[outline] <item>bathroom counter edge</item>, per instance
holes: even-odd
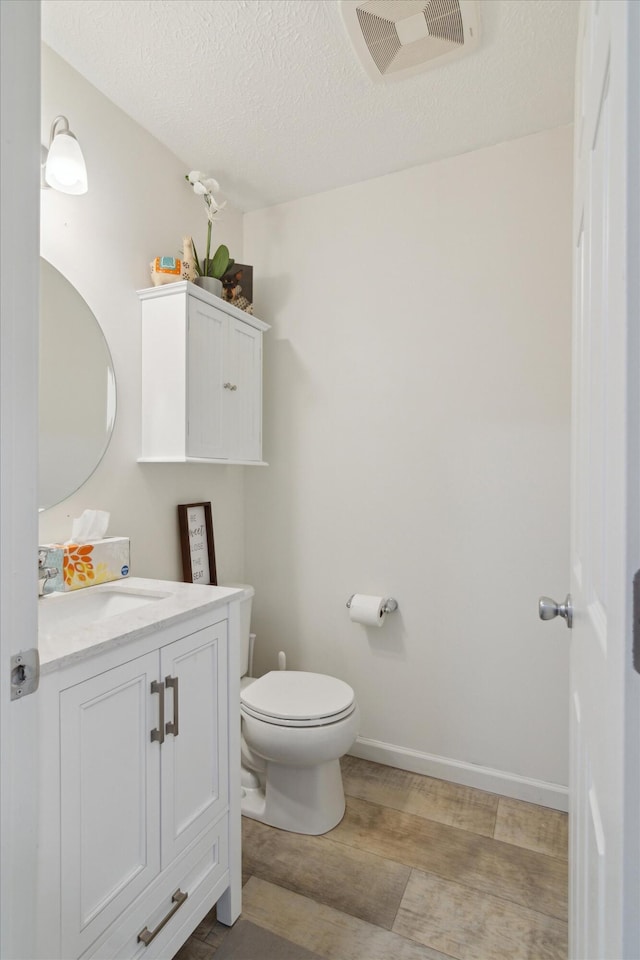
[[[241,600],[245,592],[241,589],[132,577],[126,579],[85,588],[92,591],[122,591],[136,593],[169,594],[156,601],[101,621],[88,622],[80,626],[70,627],[63,636],[40,635],[38,640],[41,676],[104,653],[110,649],[134,642],[163,628],[171,626],[196,615],[207,614],[232,602]],[[51,597],[44,597],[38,603],[57,602]]]

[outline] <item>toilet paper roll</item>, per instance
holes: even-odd
[[[384,610],[385,599],[379,596],[375,596],[355,594],[352,598],[349,611],[351,620],[358,623],[368,626],[372,626],[381,627],[386,617],[386,613]]]

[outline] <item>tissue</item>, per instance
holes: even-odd
[[[79,518],[75,518],[72,523],[71,539],[66,543],[71,544],[86,544],[92,542],[99,541],[105,538],[110,518],[109,511],[86,509]]]

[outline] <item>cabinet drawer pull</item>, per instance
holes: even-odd
[[[233,391],[237,390],[237,385],[230,382],[225,382],[223,385],[224,389],[227,389]]]
[[[182,892],[178,889],[172,896],[173,905],[167,914],[153,931],[149,931],[147,926],[137,935],[137,942],[142,942],[147,946],[151,943],[181,906],[188,899],[188,893]]]
[[[159,681],[152,681],[150,687],[152,694],[159,694],[159,718],[158,727],[151,730],[150,738],[152,742],[157,740],[161,745],[164,741],[165,735],[164,706],[164,694],[165,686],[163,682]]]
[[[172,688],[173,692],[173,721],[166,723],[165,729],[166,735],[171,734],[176,738],[179,733],[179,698],[178,677],[167,676],[165,679],[166,688]]]

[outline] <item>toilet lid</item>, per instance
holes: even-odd
[[[253,716],[275,724],[316,725],[334,722],[350,714],[355,707],[354,691],[349,685],[336,678],[320,674],[296,671],[272,671],[252,683],[241,692],[241,708]]]

